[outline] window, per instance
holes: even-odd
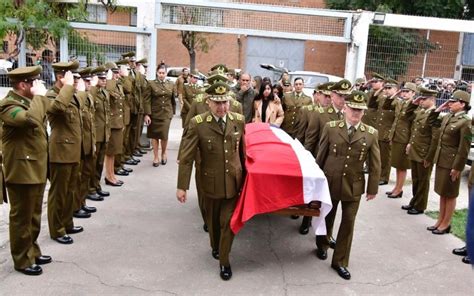
[[[137,12],[135,8],[134,10],[130,11],[130,26],[135,26],[136,28],[137,24]]]
[[[98,23],[106,23],[107,21],[107,11],[105,7],[101,5],[88,5],[87,8],[88,16],[88,20],[89,22]]]

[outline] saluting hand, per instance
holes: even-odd
[[[71,71],[67,71],[64,76],[64,77],[60,79],[62,85],[71,85],[71,87],[74,83],[74,77]]]
[[[447,110],[449,107],[448,103],[450,102],[448,101],[446,101],[436,109],[435,112],[440,112],[444,110]]]
[[[97,76],[93,76],[93,77],[90,82],[90,85],[93,86],[97,86],[98,82],[98,78]]]
[[[111,69],[110,68],[107,72],[106,77],[107,80],[112,80],[113,76],[113,73]]]
[[[125,77],[129,75],[129,72],[126,66],[125,65],[121,65],[120,67],[120,71],[119,72],[122,77]]]
[[[76,90],[79,91],[85,91],[86,87],[83,79],[81,77],[78,81],[77,85],[76,86]]]
[[[33,81],[33,85],[30,90],[31,92],[34,96],[38,95],[41,96],[45,96],[47,91],[47,90],[43,82],[37,79]]]
[[[186,191],[181,189],[177,189],[176,196],[179,202],[184,203],[186,202]]]
[[[145,75],[145,71],[146,73],[144,66],[140,64],[137,68],[138,68],[137,71],[143,75]]]

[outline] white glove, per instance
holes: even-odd
[[[78,82],[76,86],[76,90],[79,91],[85,91],[86,88],[84,80],[81,77],[78,81]]]
[[[47,90],[43,82],[37,79],[33,81],[33,85],[30,90],[33,95],[45,96]]]
[[[107,72],[106,79],[108,80],[112,80],[113,76],[113,73],[111,69],[110,68]]]
[[[97,86],[98,82],[98,78],[97,76],[93,76],[93,78],[91,80],[90,85],[93,86]]]

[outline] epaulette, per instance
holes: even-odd
[[[212,120],[212,116],[210,115],[208,115],[206,119],[207,122],[211,122]]]
[[[465,114],[461,117],[468,120],[472,120],[472,118],[467,114]]]
[[[320,107],[318,109],[319,114],[320,113],[324,113],[324,108]]]
[[[334,109],[331,107],[330,106],[327,110],[328,113],[330,114],[334,112]]]
[[[233,100],[233,105],[235,106],[239,106],[240,104],[241,103],[236,100]]]
[[[330,121],[329,124],[331,128],[337,127],[336,126],[336,121]]]
[[[228,116],[230,120],[234,120],[234,118],[230,112],[229,111]]]
[[[242,121],[243,121],[244,118],[243,115],[236,113],[236,116],[237,120]]]
[[[203,117],[202,119],[201,115],[198,115],[194,117],[196,121],[198,124],[203,122]]]
[[[366,126],[362,125],[361,124],[360,129],[363,133],[365,131],[365,127]]]
[[[195,96],[196,103],[197,102],[202,102],[203,100],[203,96],[204,98],[203,94],[199,94]]]
[[[374,134],[375,132],[375,128],[374,128],[370,126],[369,125],[368,131],[370,134]]]
[[[313,110],[313,106],[312,105],[308,105],[307,108],[310,112],[311,111]]]

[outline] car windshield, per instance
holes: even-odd
[[[290,77],[291,81],[293,82],[296,77],[302,77],[304,80],[304,87],[307,88],[315,88],[318,84],[325,83],[329,81],[328,77],[323,76],[319,75],[313,75],[295,74],[291,74]]]

